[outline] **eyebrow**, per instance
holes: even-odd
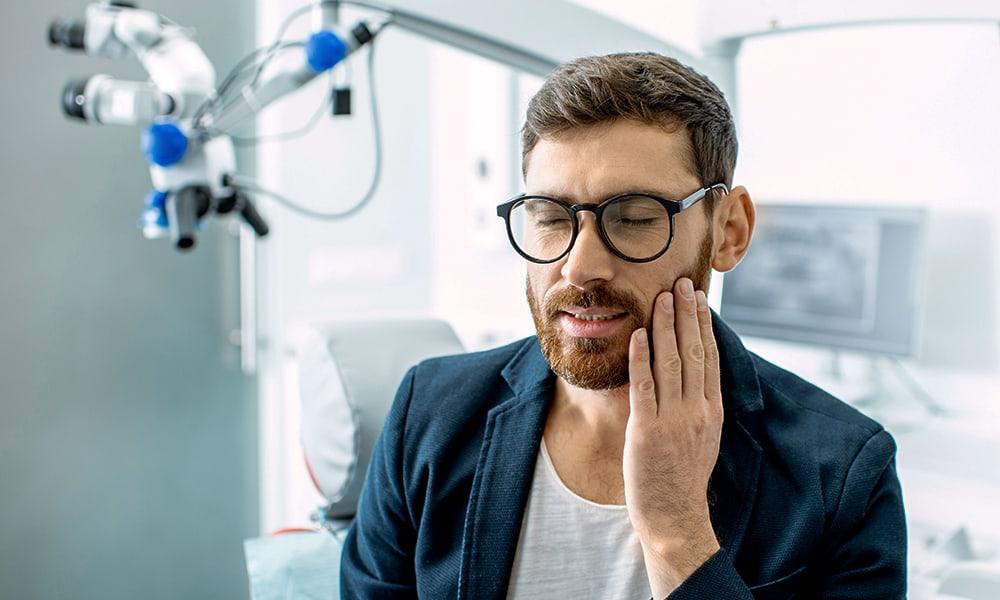
[[[670,192],[662,190],[642,189],[628,188],[630,189],[624,189],[602,196],[598,203],[605,200],[613,197],[631,193],[636,194],[645,194],[657,196],[676,201],[680,200],[687,196],[688,194]],[[538,192],[528,192],[529,195],[538,195],[556,199],[571,204],[575,204],[574,200],[569,196],[564,195],[543,190]]]

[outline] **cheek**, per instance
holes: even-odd
[[[632,285],[625,288],[629,290],[641,307],[640,317],[645,326],[650,326],[653,317],[654,305],[661,293],[665,291],[672,291],[673,283],[680,273],[673,260],[666,260],[666,255],[646,266],[652,267],[631,279]]]
[[[690,249],[694,242],[693,232],[688,229],[675,231],[671,244],[668,250],[661,259],[666,259],[663,269],[668,271],[675,270],[679,267],[689,262]]]
[[[651,310],[653,304],[661,292],[669,291],[679,272],[675,256],[667,256],[673,253],[669,250],[666,255],[647,265],[647,270],[632,279],[634,294],[647,310]]]
[[[702,208],[697,205],[675,217],[675,228],[671,245],[666,255],[674,254],[673,265],[690,265],[698,258],[707,236],[711,239],[713,223],[704,213]]]
[[[529,263],[526,276],[528,289],[539,301],[543,298],[545,294],[554,284],[558,282],[559,274],[558,268],[554,268],[550,265],[537,265]]]

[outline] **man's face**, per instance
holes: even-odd
[[[579,213],[580,232],[569,255],[551,264],[528,264],[526,293],[542,350],[554,372],[570,384],[585,389],[600,390],[616,388],[628,384],[628,348],[631,332],[641,327],[651,328],[653,302],[660,292],[671,289],[676,279],[689,276],[696,289],[708,290],[713,244],[709,219],[702,206],[697,205],[676,215],[673,239],[667,252],[650,263],[632,263],[614,256],[600,239],[593,212]],[[560,198],[572,203],[598,203],[621,192],[650,192],[678,201],[702,187],[690,166],[692,156],[686,131],[681,128],[672,133],[659,127],[626,120],[565,133],[556,139],[540,139],[530,153],[525,178],[527,192]],[[590,318],[618,315],[608,320],[579,320],[574,314]]]

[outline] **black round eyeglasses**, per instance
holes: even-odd
[[[521,194],[497,207],[497,215],[504,219],[509,240],[516,251],[526,259],[534,263],[545,264],[560,260],[570,252],[579,233],[578,212],[594,211],[600,237],[613,254],[629,262],[640,263],[653,261],[664,254],[672,241],[675,215],[692,206],[711,193],[720,192],[724,195],[729,193],[726,184],[718,183],[695,192],[681,200],[674,200],[648,193],[625,193],[616,195],[598,203],[571,204],[549,196]]]

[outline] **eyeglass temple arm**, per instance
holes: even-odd
[[[699,190],[690,195],[679,202],[680,210],[684,210],[704,198],[709,193],[717,189],[721,189],[724,194],[728,194],[729,190],[725,184],[720,183]]]

